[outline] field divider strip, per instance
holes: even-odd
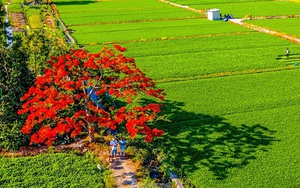
[[[255,20],[268,19],[277,19],[292,18],[300,18],[300,15],[299,14],[296,14],[292,15],[286,15],[270,16],[255,16],[253,17],[252,15],[251,20]]]
[[[300,1],[298,0],[287,0],[287,1],[296,3],[300,3]],[[279,0],[277,0],[277,1],[278,1]]]
[[[294,36],[289,35],[285,33],[277,31],[271,29],[265,28],[251,24],[247,23],[244,22],[244,19],[230,19],[228,20],[230,23],[237,24],[246,28],[248,28],[256,31],[265,33],[281,38],[295,43],[300,44],[300,38],[298,38]]]
[[[104,22],[87,23],[85,24],[72,24],[66,25],[70,27],[73,26],[86,26],[103,25],[116,24],[133,23],[151,22],[159,22],[168,21],[181,20],[185,20],[200,19],[204,19],[201,17],[192,16],[190,17],[186,17],[174,18],[170,18],[154,19],[138,20],[126,20],[120,21]]]
[[[203,75],[199,75],[187,77],[173,78],[167,78],[165,79],[153,80],[157,83],[165,83],[181,81],[186,81],[204,79],[214,78],[223,77],[234,76],[241,75],[256,74],[260,73],[275,72],[289,70],[299,69],[300,68],[299,66],[289,65],[291,66],[281,67],[272,68],[264,69],[257,69],[241,71],[227,72],[222,72],[210,74]]]
[[[76,44],[76,43],[75,39],[71,36],[67,27],[63,21],[61,20],[59,12],[55,4],[51,2],[51,4],[50,2],[51,6],[52,12],[55,18],[56,19],[57,19],[61,26],[61,29],[68,39],[72,44]]]
[[[245,34],[250,34],[254,32],[255,31],[247,31],[243,32],[226,33],[216,34],[210,34],[200,35],[186,36],[168,37],[155,38],[145,39],[130,40],[118,41],[112,41],[95,43],[87,44],[81,44],[84,45],[89,45],[93,46],[100,45],[113,44],[118,43],[120,44],[138,42],[149,42],[163,40],[177,40],[202,38],[212,37],[223,36],[231,36]]]
[[[158,0],[161,2],[172,5],[173,6],[186,9],[194,12],[202,14],[207,15],[207,12],[203,10],[199,10],[197,9],[191,8],[188,6],[177,4],[169,1],[163,0]]]

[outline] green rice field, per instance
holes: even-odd
[[[169,5],[156,1],[149,1],[147,2],[143,1],[129,0],[107,1],[94,1],[86,0],[82,1],[76,0],[78,1],[60,1],[56,2],[56,5],[59,6],[59,12],[61,13],[61,17],[67,25],[86,25],[107,23],[122,22],[133,22],[131,21],[139,22],[147,20],[156,20],[175,19],[192,18],[198,17],[202,16],[193,12],[188,12],[184,10],[178,10],[177,8],[168,6]]]
[[[179,4],[187,5],[193,8],[199,9],[203,9],[216,8],[220,9],[222,14],[232,14],[238,18],[243,18],[247,15],[250,14],[255,17],[258,16],[273,16],[292,15],[296,15],[300,14],[299,12],[300,8],[300,4],[295,2],[281,1],[254,1],[250,0],[236,1],[221,1],[217,0],[213,1],[195,1],[176,0],[172,2],[175,2]]]
[[[165,38],[183,37],[192,36],[206,35],[219,34],[223,34],[235,32],[246,32],[250,30],[248,29],[225,23],[220,21],[220,23],[214,22],[210,22],[206,20],[200,19],[191,19],[187,20],[180,20],[164,21],[154,22],[126,23],[120,24],[96,25],[92,27],[90,26],[73,26],[69,28],[75,31],[73,35],[81,44],[88,44],[92,41],[95,43],[101,43],[118,42],[138,40],[155,40]],[[212,29],[219,25],[217,30]],[[131,35],[134,31],[135,35]]]
[[[291,35],[295,36],[298,38],[300,38],[300,32],[299,28],[300,22],[300,18],[287,18],[283,19],[270,19],[254,20],[248,21],[248,23],[260,26],[265,28],[269,28],[273,30],[277,30],[277,31],[285,33]]]
[[[73,31],[72,36],[89,51],[94,52],[101,50],[103,46],[118,43],[127,48],[126,55],[135,58],[137,64],[146,74],[157,82],[159,87],[164,88],[167,94],[164,111],[170,121],[154,125],[165,130],[165,136],[156,140],[166,156],[165,162],[171,169],[178,173],[188,188],[189,182],[197,187],[212,188],[283,188],[300,187],[300,131],[299,127],[300,117],[300,71],[298,63],[300,63],[300,45],[277,37],[255,31],[224,21],[208,21],[202,14],[154,0],[132,0],[80,1],[54,0],[67,27]],[[220,8],[222,14],[232,14],[243,19],[244,15],[263,16],[300,15],[300,4],[294,1],[224,0],[170,0],[173,2],[200,10],[211,8]],[[276,30],[299,37],[299,18],[250,20],[248,23]],[[285,56],[285,48],[291,49],[290,57]]]
[[[87,157],[75,155],[73,154],[60,153],[56,154],[44,154],[31,157],[8,158],[4,157],[0,158],[0,187],[62,187],[85,187],[104,188],[103,174],[100,173],[95,162]]]

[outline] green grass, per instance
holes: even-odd
[[[20,3],[13,3],[8,5],[8,9],[9,13],[22,12],[23,12],[23,10],[21,6],[20,7]]]
[[[256,20],[246,21],[251,24],[252,24],[266,28],[269,28],[273,30],[277,30],[277,31],[286,33],[292,35],[296,36],[296,37],[300,38],[300,29],[299,31],[300,18],[287,18],[285,19],[270,19]]]
[[[31,157],[9,158],[4,157],[0,158],[0,187],[62,187],[104,187],[103,178],[103,174],[101,174],[97,168],[97,164],[87,157],[70,154],[59,153],[57,154],[44,154]]]
[[[43,28],[43,24],[40,19],[39,15],[32,15],[34,16],[29,16],[28,19],[28,23],[31,29],[41,29]]]
[[[27,19],[28,25],[29,23],[30,28],[35,29],[39,29],[43,28],[43,24],[41,20],[40,11],[40,7],[36,6],[26,6],[25,11]]]
[[[15,4],[15,3],[20,5],[20,4],[24,2],[24,0],[11,0],[11,3],[14,4]]]

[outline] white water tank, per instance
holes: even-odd
[[[220,9],[211,9],[207,11],[207,18],[210,20],[220,20]]]

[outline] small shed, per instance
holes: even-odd
[[[211,9],[207,11],[207,18],[210,20],[220,20],[221,19],[220,16],[220,9]]]

